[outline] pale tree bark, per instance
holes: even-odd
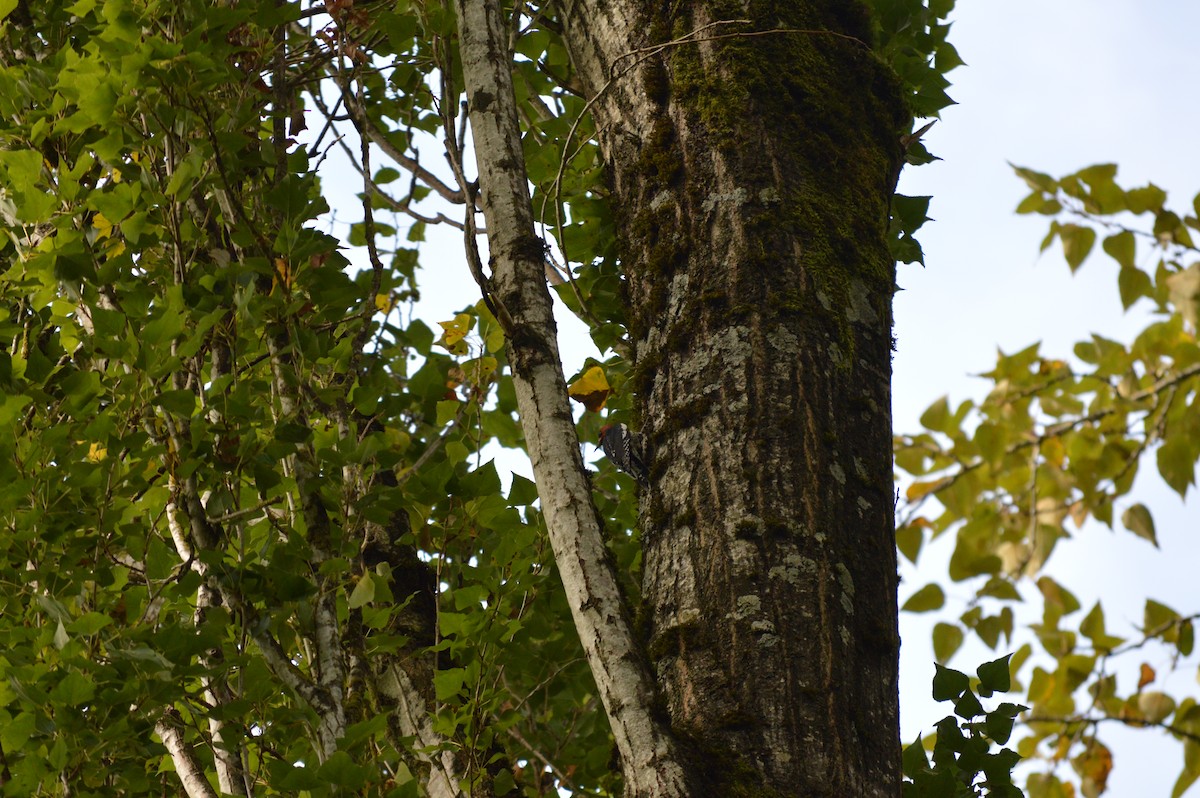
[[[866,5],[845,0],[749,3],[653,3],[646,0],[568,0],[559,6],[567,48],[590,98],[610,179],[628,288],[631,335],[636,345],[634,388],[651,457],[651,484],[642,506],[648,646],[673,731],[702,761],[714,795],[895,796],[899,791],[896,571],[893,525],[890,413],[891,304],[895,268],[887,246],[889,202],[901,161],[899,137],[907,118],[894,76],[871,49]]]
[[[218,794],[207,780],[203,767],[195,756],[182,731],[182,720],[176,710],[168,709],[163,718],[156,722],[155,729],[171,756],[175,769],[185,793],[190,798],[218,798]]]
[[[493,272],[483,287],[504,326],[518,407],[549,536],[570,608],[620,752],[629,795],[682,795],[688,792],[673,742],[653,713],[654,686],[634,637],[603,540],[579,448],[560,360],[551,301],[544,278],[545,244],[535,235],[504,28],[497,0],[456,0],[463,71]]]

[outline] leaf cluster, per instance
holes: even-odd
[[[298,4],[86,0],[28,5],[29,19],[10,18],[0,53],[4,80],[0,191],[5,269],[0,278],[0,524],[4,654],[0,656],[0,746],[9,794],[178,792],[177,755],[165,742],[163,723],[177,726],[201,770],[214,772],[222,747],[234,747],[256,794],[415,795],[428,767],[418,745],[395,727],[371,670],[416,659],[432,663],[436,729],[465,774],[539,792],[548,784],[612,785],[607,730],[548,552],[534,484],[515,476],[506,491],[482,448],[522,442],[502,333],[483,303],[466,306],[441,337],[406,314],[417,291],[418,248],[388,239],[398,228],[365,215],[347,238],[375,248],[372,267],[357,271],[321,218],[328,210],[316,170],[325,151],[296,142],[316,78],[333,70],[372,113],[358,119],[362,129],[400,118],[404,129],[386,135],[400,154],[441,121],[424,77],[453,27],[453,17],[397,6],[309,32]],[[321,739],[330,662],[347,669],[346,728],[333,750]],[[371,49],[394,57],[386,75],[354,56]],[[406,201],[418,202],[438,187],[413,181]],[[389,204],[367,183],[366,208]],[[566,768],[549,775],[534,753]],[[395,176],[367,169],[384,186]]]
[[[1200,350],[1197,346],[1194,298],[1185,286],[1196,265],[1191,233],[1199,225],[1194,214],[1170,211],[1165,192],[1153,185],[1125,190],[1115,181],[1116,166],[1101,164],[1058,179],[1025,168],[1016,169],[1032,191],[1017,210],[1052,217],[1043,249],[1058,239],[1070,268],[1079,269],[1102,237],[1102,249],[1118,267],[1118,287],[1126,309],[1138,303],[1152,313],[1148,324],[1128,345],[1096,334],[1076,345],[1070,360],[1044,356],[1039,345],[998,357],[995,368],[983,375],[992,385],[982,402],[937,400],[921,417],[924,432],[896,437],[895,465],[908,476],[896,534],[900,552],[916,564],[926,542],[952,532],[954,537],[948,577],[973,589],[965,610],[934,625],[933,643],[938,662],[947,662],[971,634],[992,649],[1016,636],[1014,607],[1032,596],[1042,600],[1041,619],[1030,626],[1037,644],[1022,644],[1013,658],[1014,672],[1030,659],[1037,663],[1025,688],[1032,706],[1030,732],[1017,749],[1027,757],[1040,753],[1054,764],[1077,752],[1072,762],[1088,794],[1100,794],[1113,756],[1090,730],[1103,721],[1165,728],[1192,747],[1193,701],[1143,689],[1155,678],[1119,690],[1110,660],[1153,646],[1178,663],[1194,655],[1193,616],[1148,599],[1142,625],[1132,634],[1110,632],[1100,601],[1075,625],[1064,622],[1082,607],[1070,590],[1042,571],[1059,543],[1095,522],[1123,528],[1156,547],[1159,533],[1150,508],[1130,495],[1142,465],[1153,461],[1159,476],[1183,498],[1194,484],[1200,448],[1197,390],[1200,386]],[[936,581],[911,594],[902,608],[913,613],[944,610],[946,593]],[[1187,757],[1175,793],[1180,795],[1200,774]],[[1052,795],[1057,787],[1040,776],[1030,781],[1031,794]]]
[[[927,755],[926,744],[920,738],[905,748],[902,759],[905,780],[902,793],[905,798],[954,798],[958,796],[1002,796],[1018,798],[1024,793],[1012,783],[1012,770],[1022,757],[1007,747],[993,752],[992,745],[1005,745],[1011,737],[1016,717],[1028,707],[1004,701],[989,712],[979,700],[1011,689],[1009,655],[978,666],[976,686],[966,674],[938,665],[933,682],[934,700],[954,703],[954,713],[940,721],[931,740],[932,763]]]

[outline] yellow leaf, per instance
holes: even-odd
[[[908,501],[915,501],[927,495],[935,492],[944,486],[945,479],[928,482],[913,482],[906,490],[906,497]]]
[[[571,398],[582,403],[589,411],[597,412],[603,408],[612,391],[602,367],[594,366],[586,371],[576,380],[569,385],[568,392]]]
[[[439,323],[444,332],[438,343],[455,354],[464,354],[467,350],[466,345],[463,339],[468,335],[474,322],[469,314],[457,314],[453,320]]]
[[[375,295],[375,306],[380,312],[386,315],[395,307],[395,299],[393,294],[381,294]]]
[[[107,237],[111,236],[114,225],[101,213],[97,212],[92,218],[92,224],[97,230],[96,240],[102,240]]]
[[[275,264],[276,276],[273,277],[273,285],[282,285],[286,292],[292,288],[294,278],[289,265],[285,259],[276,257]]]
[[[89,462],[98,463],[107,458],[107,448],[98,443],[92,442],[89,446],[89,450],[86,458]]]
[[[569,386],[569,394],[573,396],[591,393],[600,390],[610,390],[610,386],[602,367],[594,366],[585,371],[583,375]]]
[[[1064,462],[1066,453],[1065,448],[1060,438],[1050,438],[1042,442],[1040,449],[1043,456],[1049,463],[1057,468],[1061,468]]]
[[[1097,741],[1092,741],[1086,750],[1071,761],[1077,773],[1081,776],[1081,791],[1090,798],[1095,798],[1105,791],[1108,778],[1113,765],[1112,752],[1105,746]]]

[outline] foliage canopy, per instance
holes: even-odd
[[[266,0],[84,0],[43,3],[0,2],[0,218],[6,267],[0,278],[0,768],[5,794],[138,794],[178,790],[178,737],[205,774],[236,748],[240,772],[258,794],[415,795],[429,756],[426,739],[395,722],[396,708],[368,675],[381,664],[431,656],[437,710],[429,732],[495,793],[619,793],[607,727],[549,554],[535,484],[517,475],[505,487],[488,455],[523,443],[501,327],[483,302],[470,301],[437,332],[408,314],[421,277],[419,248],[429,224],[462,226],[470,186],[421,163],[421,148],[444,136],[461,165],[460,85],[453,15],[443,4],[327,2],[323,9]],[[1109,629],[1100,603],[1072,626],[1080,602],[1041,570],[1070,525],[1094,519],[1156,542],[1152,512],[1127,494],[1148,459],[1182,497],[1194,483],[1200,451],[1200,267],[1192,237],[1200,206],[1171,210],[1161,188],[1122,189],[1110,164],[1058,178],[1018,168],[1031,190],[1018,212],[1045,215],[1073,270],[1099,248],[1120,265],[1118,288],[1125,307],[1150,302],[1157,318],[1129,345],[1094,335],[1063,360],[1031,348],[1000,357],[982,402],[935,402],[921,419],[925,431],[895,438],[896,464],[907,480],[896,537],[901,552],[915,563],[931,537],[956,535],[951,567],[907,599],[908,612],[943,611],[947,582],[965,582],[975,593],[967,612],[936,625],[933,650],[947,663],[970,634],[994,649],[1020,644],[1010,666],[1028,706],[1015,750],[1073,766],[1085,795],[1101,793],[1114,757],[1100,740],[1103,721],[1164,728],[1184,743],[1177,796],[1200,776],[1200,711],[1194,699],[1152,690],[1154,671],[1119,686],[1110,663],[1152,644],[1192,657],[1196,610],[1150,602],[1135,634]],[[618,420],[630,410],[621,274],[592,125],[553,20],[542,7],[513,25],[514,67],[535,207],[564,257],[551,276],[562,301],[585,320],[604,359],[581,368],[577,393]],[[932,117],[949,103],[944,74],[962,62],[946,38],[951,3],[875,0],[877,45],[906,84],[914,117]],[[593,484],[627,594],[637,604],[639,559],[633,482],[602,462]],[[361,214],[343,241],[323,230],[322,171],[333,155],[361,171]],[[897,259],[916,263],[929,197],[896,197],[893,227]],[[985,714],[960,705],[1000,745],[1008,741],[1015,703]],[[1016,629],[1012,604],[1035,594],[1044,606],[1030,643]],[[1070,795],[1054,770],[1028,777],[1031,797]],[[345,717],[332,728],[322,711],[346,684]],[[366,248],[367,270],[350,269],[346,246]],[[916,137],[906,143],[912,164],[932,159]],[[936,763],[957,738],[948,726],[933,749]],[[984,691],[1008,682],[992,669],[978,672]],[[982,693],[952,677],[951,700]],[[593,440],[601,419],[587,412],[580,437]],[[920,778],[922,762],[911,748],[905,772]],[[422,624],[423,601],[436,609],[436,627]],[[331,624],[345,632],[336,644],[321,635]]]

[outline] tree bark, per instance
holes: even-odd
[[[660,4],[636,0],[578,0],[562,4],[564,39],[593,105],[610,179],[628,288],[630,331],[636,345],[635,391],[651,459],[651,485],[641,504],[648,647],[674,732],[704,761],[714,795],[742,794],[745,789],[804,796],[895,796],[899,791],[896,570],[891,463],[890,368],[894,264],[888,250],[889,202],[902,157],[898,136],[907,117],[894,76],[871,50],[866,7],[843,0],[796,2]]]
[[[673,740],[666,734],[653,710],[654,686],[631,628],[601,532],[579,448],[559,354],[551,300],[544,279],[545,245],[535,234],[505,34],[497,0],[456,0],[463,72],[494,275],[481,286],[497,307],[497,315],[504,326],[518,407],[552,547],[577,630],[614,733],[629,796],[686,795],[686,789]]]

